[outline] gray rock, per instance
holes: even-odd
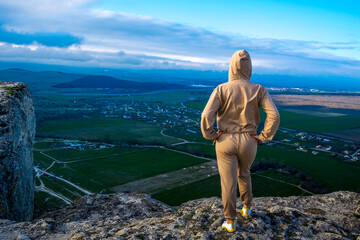
[[[6,220],[0,220],[0,239],[16,239],[20,233],[25,235],[32,239],[357,239],[360,234],[360,220],[354,213],[360,204],[360,194],[352,192],[334,192],[329,194],[323,195],[276,198],[270,197],[254,198],[254,212],[251,218],[243,218],[240,213],[241,205],[238,201],[238,211],[236,223],[237,231],[233,233],[229,233],[222,229],[221,225],[225,219],[222,210],[221,199],[216,197],[199,199],[187,202],[178,207],[171,207],[157,200],[146,194],[126,193],[112,194],[95,194],[84,196],[74,201],[71,205],[59,210],[47,213],[31,222],[17,222]],[[93,204],[87,204],[90,200]]]
[[[27,235],[23,234],[19,234],[16,239],[19,240],[30,240],[30,239]]]
[[[360,217],[360,206],[356,209],[354,214],[358,217]]]
[[[33,145],[35,134],[35,117],[32,98],[30,90],[25,84],[18,82],[6,82],[0,81],[0,174],[0,210],[0,218],[5,218],[17,221],[27,221],[32,219],[33,210],[34,188]]]

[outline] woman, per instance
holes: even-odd
[[[251,216],[252,189],[250,172],[250,168],[255,158],[258,143],[270,141],[274,136],[279,126],[280,118],[278,111],[271,98],[267,90],[259,84],[255,84],[250,81],[252,70],[251,58],[248,52],[244,50],[239,50],[234,53],[230,61],[229,68],[229,77],[228,82],[219,85],[214,89],[206,106],[201,116],[201,130],[204,138],[216,141],[216,151],[217,161],[221,182],[222,198],[224,215],[227,220],[221,226],[231,232],[237,231],[235,227],[237,183],[239,184],[240,198],[243,204],[242,212],[242,216],[247,217]],[[257,134],[257,127],[260,121],[259,106],[263,109],[267,116],[265,121],[264,128],[258,136]],[[217,132],[213,127],[216,117],[217,119]]]

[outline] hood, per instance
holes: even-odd
[[[250,80],[252,72],[252,66],[251,59],[249,53],[245,50],[237,50],[233,55],[230,61],[229,66],[229,72],[228,81],[241,80]]]

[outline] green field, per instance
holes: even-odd
[[[163,132],[168,135],[177,137],[179,138],[189,140],[187,141],[199,142],[207,144],[212,144],[212,141],[204,139],[201,133],[201,131],[199,127],[191,126],[193,127],[185,127],[187,128],[181,127],[176,127],[168,129],[167,129]],[[189,129],[196,132],[197,133],[193,133],[186,130]]]
[[[210,141],[209,140],[208,144],[184,144],[175,146],[174,148],[178,150],[184,151],[189,153],[194,154],[198,156],[210,157],[214,159],[216,159],[215,145],[212,145],[212,142]]]
[[[258,174],[264,176],[265,176],[278,179],[278,180],[285,181],[285,182],[293,184],[298,185],[301,183],[301,180],[297,178],[290,174],[287,174],[276,171],[270,170],[266,170],[256,174]]]
[[[73,139],[93,141],[124,142],[130,144],[140,144],[165,145],[177,142],[179,142],[172,138],[162,136],[160,133],[162,128],[156,126],[156,124],[132,120],[117,118],[109,118],[100,117],[96,118],[80,118],[64,120],[52,120],[41,123],[37,128],[36,133],[36,137],[53,137]]]
[[[205,160],[200,159],[161,148],[125,148],[117,147],[112,149],[92,150],[86,150],[82,151],[74,150],[56,150],[48,151],[45,153],[65,163],[57,163],[48,171],[71,178],[74,183],[79,183],[81,187],[89,190],[95,192],[103,191],[108,193],[112,192],[109,188],[129,182],[152,176],[187,167],[197,164],[203,163]],[[53,160],[43,160],[47,158],[35,152],[34,163],[45,167],[49,166]],[[56,186],[55,191],[60,190]]]
[[[258,148],[257,158],[262,158],[291,166],[317,179],[324,184],[324,186],[330,190],[346,190],[360,192],[360,185],[358,184],[360,181],[360,162],[352,163],[346,163],[338,159],[322,155],[318,155],[316,156],[308,152],[302,152],[294,150],[283,149],[264,146]]]
[[[202,111],[204,110],[202,109],[204,109],[207,102],[208,101],[199,101],[195,102],[192,102],[186,103],[186,107],[187,105],[188,107]]]
[[[47,142],[38,142],[34,143],[34,148],[37,149],[47,149],[54,146],[55,144]]]
[[[35,95],[33,98],[34,103],[38,104],[42,103],[51,104],[57,104],[61,105],[66,104],[74,104],[74,101],[77,101],[79,97],[70,96],[66,95]],[[36,104],[35,107],[36,109]]]
[[[329,117],[321,117],[308,115],[280,110],[281,121],[280,126],[283,127],[297,129],[304,131],[316,132],[320,133],[329,131],[360,127],[360,115],[352,115]]]
[[[34,160],[34,164],[35,166],[39,166],[41,168],[46,168],[52,164],[53,160],[45,156],[38,151],[34,150],[33,153]]]
[[[41,181],[42,179],[44,185],[49,189],[54,190],[57,192],[59,192],[65,197],[72,200],[78,197],[80,197],[85,194],[76,188],[64,182],[57,179],[48,177],[45,173],[42,177],[41,175]]]
[[[184,202],[195,199],[202,198],[212,197],[214,196],[221,197],[221,192],[220,175],[215,175],[186,185],[163,191],[152,195],[153,197],[170,205],[177,206]],[[293,186],[273,180],[261,177],[262,176],[252,175],[253,193],[254,197],[267,196],[287,196],[300,195],[305,194],[303,191]],[[266,171],[261,174],[279,179],[288,181],[291,183],[299,183],[299,180],[294,177],[290,175],[277,172],[273,171]],[[239,189],[237,194],[239,198]]]

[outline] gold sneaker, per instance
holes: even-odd
[[[244,207],[242,209],[242,216],[245,217],[250,217],[252,213],[252,210]]]

